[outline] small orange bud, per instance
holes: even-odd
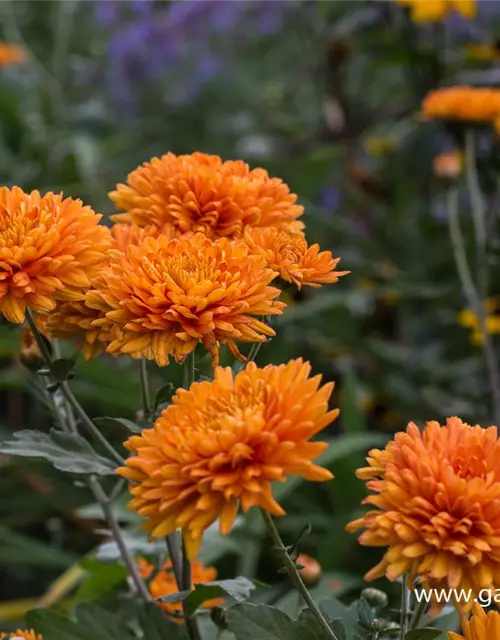
[[[433,165],[433,170],[435,175],[440,178],[451,179],[457,178],[461,173],[463,169],[463,156],[461,152],[457,150],[440,154],[434,158]]]
[[[305,554],[300,554],[297,559],[297,564],[303,567],[298,571],[303,580],[305,584],[312,585],[318,582],[321,576],[322,572],[320,564],[313,558]]]

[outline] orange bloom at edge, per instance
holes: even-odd
[[[454,632],[448,632],[448,640],[497,640],[500,636],[500,613],[496,611],[490,611],[486,613],[482,606],[476,603],[472,609],[472,615],[466,620],[462,621],[462,630],[463,636]]]
[[[366,481],[368,489],[374,493],[363,501],[376,507],[347,526],[348,531],[365,529],[358,540],[362,545],[388,547],[382,561],[364,577],[369,581],[386,575],[392,581],[408,573],[411,584],[418,582],[423,588],[464,589],[476,594],[482,589],[500,588],[500,444],[496,425],[483,430],[480,426],[469,426],[456,417],[447,418],[445,427],[434,421],[428,422],[422,433],[414,423],[409,424],[406,431],[397,434],[384,450],[372,450],[367,459],[369,466],[358,470],[357,476]],[[468,611],[474,602],[461,601],[455,604],[464,611]],[[435,610],[444,606],[436,603]]]
[[[475,123],[489,123],[494,125],[500,116],[500,89],[465,86],[454,86],[433,90],[426,96],[422,104],[421,115],[423,119],[430,120],[436,119],[441,120],[461,121]]]
[[[245,513],[255,505],[278,517],[285,514],[272,495],[272,482],[284,482],[289,475],[298,475],[310,481],[325,481],[333,477],[329,471],[311,462],[327,448],[327,443],[309,440],[337,418],[338,410],[328,411],[328,402],[333,389],[333,382],[320,387],[321,376],[309,377],[310,365],[299,359],[280,366],[269,365],[261,370],[252,362],[234,377],[230,368],[216,368],[214,380],[191,384],[190,390],[178,389],[170,406],[165,409],[152,428],[128,440],[124,445],[132,454],[117,472],[134,483],[129,488],[134,497],[128,506],[146,519],[144,527],[154,537],[162,537],[182,527],[190,557],[195,557],[201,543],[204,530],[219,518],[220,531],[224,536],[230,532],[240,504]]]
[[[157,238],[147,238],[139,246],[129,245],[125,255],[115,254],[106,269],[102,273],[102,282],[86,295],[85,305],[101,312],[102,319],[91,323],[94,328],[111,327],[112,335],[106,350],[113,354],[121,353],[155,360],[160,367],[168,364],[171,355],[180,363],[200,342],[212,354],[214,365],[218,363],[219,344],[227,344],[235,356],[241,358],[235,342],[263,342],[276,332],[260,320],[261,316],[280,314],[284,304],[276,300],[280,293],[279,289],[269,286],[276,276],[262,257],[253,255],[243,241],[224,238],[213,241],[199,233],[191,237],[171,240],[162,234]]]
[[[26,61],[26,54],[25,50],[21,47],[17,45],[5,42],[0,42],[0,67],[18,63]]]
[[[9,634],[4,633],[0,633],[0,640],[7,640],[5,639],[18,640],[20,639],[25,640],[43,640],[42,635],[36,634],[34,630],[17,630]]]
[[[247,230],[244,237],[252,252],[265,257],[270,268],[278,272],[281,279],[294,284],[300,289],[304,284],[316,288],[324,284],[338,282],[340,277],[349,273],[348,271],[334,271],[340,259],[334,259],[330,251],[320,251],[320,247],[316,244],[308,246],[306,240],[300,235],[294,235],[286,231],[270,228],[263,228],[256,227]]]
[[[3,186],[0,190],[0,314],[13,323],[21,324],[24,320],[26,307],[45,315],[55,309],[58,300],[80,300],[104,261],[111,244],[110,231],[99,223],[101,216],[80,201],[49,193],[43,196],[36,190],[27,195],[19,187],[7,188]]]
[[[161,227],[166,224],[173,226],[181,234],[188,232],[201,232],[210,237],[241,237],[246,226],[270,226],[300,230],[304,225],[297,220],[303,214],[303,207],[296,203],[297,197],[280,178],[271,178],[264,169],[258,168],[251,170],[247,164],[240,160],[225,162],[218,156],[196,152],[188,155],[176,155],[169,153],[143,164],[128,175],[127,184],[118,184],[116,190],[109,194],[118,209],[126,212],[113,216],[113,220],[119,222],[134,223],[140,226],[154,225]]]

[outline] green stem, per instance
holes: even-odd
[[[455,188],[448,191],[447,202],[447,208],[450,237],[457,270],[463,293],[468,305],[479,320],[480,328],[483,339],[482,344],[492,397],[493,413],[495,424],[499,424],[500,418],[500,377],[494,345],[487,327],[487,318],[484,304],[479,295],[473,280],[467,259],[465,244],[459,221],[458,192]]]
[[[487,295],[487,240],[486,217],[486,206],[482,195],[476,161],[476,138],[474,128],[468,128],[465,133],[465,169],[467,188],[469,192],[475,233],[476,247],[477,278],[479,295],[481,299],[485,299]]]
[[[142,403],[143,411],[143,415],[146,420],[150,418],[152,414],[150,400],[150,390],[147,369],[147,360],[143,358],[140,361],[140,372],[141,394]]]
[[[401,598],[400,626],[400,640],[404,640],[406,636],[408,628],[408,595],[409,595],[407,583],[407,576],[403,575],[402,579]]]
[[[282,541],[278,531],[270,514],[265,509],[260,510],[270,536],[273,541],[275,550],[279,553],[280,558],[293,584],[299,593],[325,633],[326,637],[332,640],[339,640],[334,632],[330,627],[327,620],[310,594],[297,570],[294,562],[288,553]]]
[[[427,607],[427,603],[423,598],[422,601],[418,603],[417,607],[416,607],[410,622],[409,631],[417,628],[425,612]]]
[[[185,360],[184,365],[183,387],[188,389],[195,380],[196,376],[195,363],[195,350],[194,350],[188,354]]]
[[[100,505],[107,523],[120,552],[121,557],[139,594],[146,600],[150,601],[151,597],[136,567],[123,538],[118,522],[113,513],[110,499],[105,493],[97,477],[91,476],[85,480],[89,488]],[[65,431],[77,433],[77,428],[72,411],[76,408],[80,418],[84,416],[86,421],[91,422],[72,394],[68,386],[69,396],[62,392],[61,395],[67,403],[63,416],[61,410],[61,403],[53,403],[54,409],[61,425]],[[28,324],[38,345],[46,366],[49,370],[52,365],[52,357],[48,348],[36,325],[31,311],[27,309],[26,316]],[[63,383],[60,387],[61,391],[67,383]],[[92,428],[96,428],[92,422]]]

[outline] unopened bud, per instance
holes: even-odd
[[[322,572],[320,564],[313,558],[305,554],[300,554],[297,559],[297,564],[301,566],[299,573],[303,580],[305,584],[310,585],[316,584],[321,577]]]
[[[361,597],[367,601],[371,606],[382,607],[387,606],[388,602],[388,598],[387,594],[380,590],[373,588],[365,588],[361,593]]]
[[[450,152],[442,153],[434,158],[433,167],[434,174],[438,177],[450,180],[456,179],[462,172],[463,168],[463,156],[461,152],[457,151],[452,151]]]

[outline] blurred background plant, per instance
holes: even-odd
[[[380,558],[376,550],[362,549],[343,527],[356,516],[364,489],[353,473],[369,447],[383,445],[391,433],[407,424],[454,415],[485,424],[492,420],[478,318],[466,305],[455,271],[443,201],[451,181],[457,181],[463,213],[462,223],[467,242],[474,245],[469,195],[461,186],[463,167],[461,130],[452,124],[421,121],[420,105],[428,91],[446,84],[499,85],[499,3],[479,0],[475,17],[453,10],[433,18],[417,15],[402,2],[286,0],[163,0],[17,1],[0,4],[0,183],[79,197],[107,216],[114,210],[106,194],[141,162],[166,152],[185,153],[197,150],[245,160],[285,179],[305,207],[308,239],[342,257],[341,266],[353,273],[335,287],[289,294],[289,310],[276,322],[277,336],[259,351],[257,363],[279,363],[300,355],[312,362],[313,370],[336,382],[335,401],[342,414],[330,432],[334,441],[324,462],[335,472],[336,481],[319,486],[292,480],[275,491],[289,514],[280,528],[285,539],[293,540],[306,522],[313,526],[302,549],[320,563],[315,592],[343,596],[360,592],[363,573]],[[105,537],[102,522],[86,488],[73,485],[46,464],[0,456],[0,620],[13,626],[32,605],[110,599],[125,576],[118,564],[101,567],[92,554]],[[28,374],[38,366],[36,350],[12,327],[0,325],[0,438],[26,426],[49,427],[50,416]],[[133,417],[141,399],[137,364],[105,357],[86,363],[78,362],[74,390],[91,415]],[[224,541],[213,534],[201,559],[217,565],[219,577],[243,574],[272,584],[279,605],[291,611],[297,604],[277,579],[269,557],[269,547],[257,514]],[[498,135],[491,125],[477,130],[479,176],[488,207],[488,268],[496,269],[498,261]],[[152,550],[137,533],[136,517],[125,510],[125,495],[117,513],[137,554]],[[153,386],[157,388],[180,384],[182,370],[175,365],[151,372]],[[493,278],[486,305],[490,333],[499,332],[497,284]],[[99,557],[116,561],[116,549],[109,542],[99,547]],[[106,434],[119,441],[126,435],[113,425]]]

